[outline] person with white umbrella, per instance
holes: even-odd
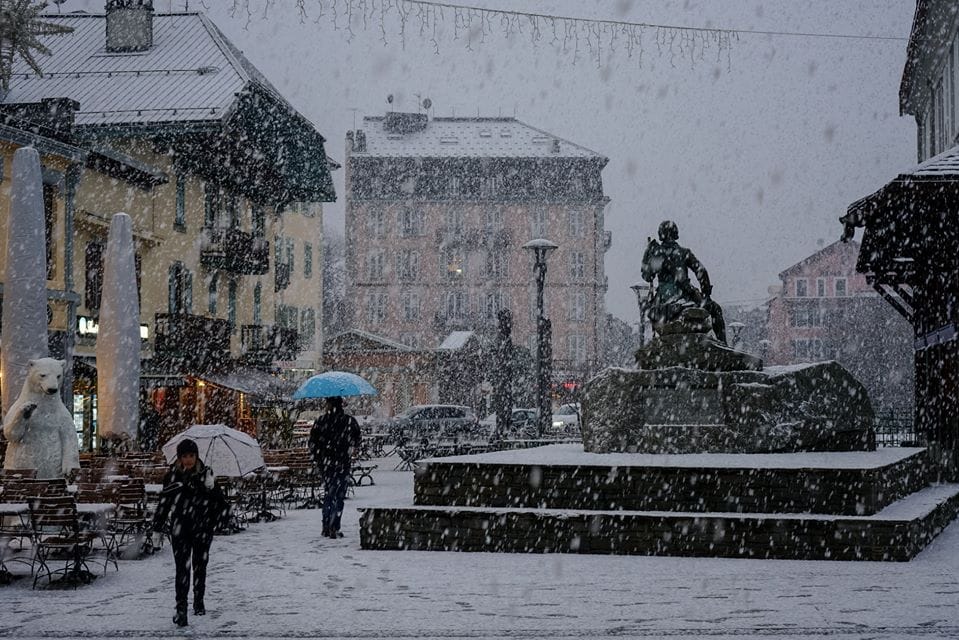
[[[204,599],[206,572],[214,530],[226,511],[227,503],[221,492],[216,489],[213,470],[199,459],[199,449],[196,442],[190,439],[181,439],[176,447],[176,460],[165,477],[159,503],[154,520],[154,531],[169,533],[176,567],[175,591],[176,595],[176,611],[173,621],[178,627],[188,625],[187,606],[190,584],[190,567],[192,558],[193,578],[193,607],[195,615],[205,615]]]

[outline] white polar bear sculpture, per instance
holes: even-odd
[[[77,436],[72,416],[62,402],[59,393],[63,375],[64,362],[51,358],[40,358],[29,362],[28,372],[21,393],[4,418],[3,433],[8,442],[4,469],[37,469],[37,478],[53,478],[66,476],[72,469],[80,467]]]

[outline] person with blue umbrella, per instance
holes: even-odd
[[[344,412],[342,397],[334,396],[326,399],[326,413],[316,420],[311,430],[309,440],[309,448],[312,460],[322,475],[324,486],[324,495],[322,509],[322,535],[331,538],[339,538],[343,536],[340,530],[342,512],[351,474],[351,463],[361,444],[361,435],[359,426],[354,417]]]

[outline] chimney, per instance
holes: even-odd
[[[153,15],[154,9],[152,0],[106,0],[106,51],[111,52],[128,52],[145,51],[151,48],[153,43]]]
[[[355,142],[353,150],[360,153],[366,152],[366,138],[365,131],[361,129],[357,129],[355,133]]]

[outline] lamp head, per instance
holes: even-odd
[[[523,245],[523,248],[532,252],[537,261],[546,259],[552,251],[558,248],[558,245],[548,240],[541,238],[537,239],[534,239]]]

